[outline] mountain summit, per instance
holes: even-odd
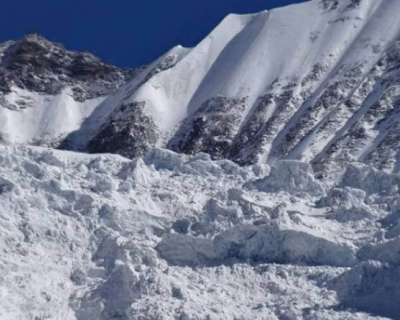
[[[322,171],[332,161],[362,161],[391,172],[399,172],[399,141],[400,21],[397,16],[400,6],[399,1],[369,0],[314,0],[309,2],[248,15],[229,15],[197,46],[190,49],[177,46],[153,63],[137,70],[123,70],[103,64],[91,54],[71,52],[35,34],[28,35],[19,41],[1,44],[0,79],[1,98],[0,119],[0,134],[3,142],[48,145],[80,151],[117,153],[132,158],[142,155],[154,147],[164,147],[187,154],[208,153],[215,159],[227,158],[243,165],[258,163],[273,163],[280,159],[296,159],[314,164],[317,171]]]

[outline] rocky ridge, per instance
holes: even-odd
[[[190,154],[206,152],[214,159],[229,159],[241,165],[260,163],[272,164],[281,159],[295,159],[312,163],[319,175],[324,176],[333,163],[347,163],[355,160],[370,164],[389,172],[398,172],[398,99],[400,24],[393,14],[398,8],[397,2],[377,1],[313,1],[252,15],[230,15],[207,37],[196,47],[189,49],[177,46],[153,63],[137,70],[123,70],[103,64],[91,54],[70,52],[36,34],[32,34],[17,42],[7,42],[1,46],[0,79],[3,94],[1,109],[11,109],[16,112],[0,111],[0,119],[3,123],[0,134],[4,142],[53,146],[81,151],[118,153],[131,158],[143,155],[153,147],[164,147],[179,152]],[[37,119],[24,109],[28,106],[54,110],[60,119],[47,119],[45,114]],[[14,131],[21,119],[36,127],[22,138]],[[62,129],[43,130],[40,125],[52,121]],[[74,108],[67,106],[72,103],[77,104]],[[119,138],[105,137],[112,134]],[[66,113],[74,116],[60,116]],[[73,102],[67,101],[71,95]]]

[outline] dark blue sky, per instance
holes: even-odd
[[[126,67],[132,67],[151,62],[172,47],[178,44],[185,46],[194,46],[200,41],[229,13],[250,13],[303,1],[299,0],[13,0],[2,3],[2,14],[0,20],[0,42],[17,39],[29,31],[35,30],[51,40],[63,43],[69,49],[90,51],[106,62]]]

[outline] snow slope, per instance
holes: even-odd
[[[385,173],[364,165],[355,163],[335,177],[333,188],[315,180],[310,165],[294,161],[279,161],[276,166],[256,165],[243,168],[227,160],[212,162],[208,155],[187,156],[156,148],[146,156],[133,161],[114,155],[88,155],[35,147],[0,146],[0,314],[3,319],[250,319],[397,319],[400,315],[398,302],[400,217],[399,176]]]
[[[397,16],[400,6],[399,1],[371,0],[313,0],[303,3],[247,15],[229,15],[201,42],[194,48],[175,47],[151,64],[135,71],[120,70],[103,64],[90,54],[73,53],[36,35],[29,35],[21,41],[4,43],[0,49],[3,55],[0,65],[6,76],[0,83],[5,90],[0,102],[2,106],[0,134],[4,142],[58,146],[59,148],[94,152],[113,152],[132,158],[142,155],[154,147],[165,147],[177,152],[191,154],[206,152],[214,159],[227,158],[240,164],[273,163],[280,159],[295,159],[312,163],[316,171],[325,175],[330,163],[356,160],[371,164],[388,172],[399,172],[399,138],[400,21]],[[29,74],[13,72],[27,62]],[[43,61],[46,71],[35,66]],[[46,67],[59,64],[59,68]]]
[[[11,92],[4,97],[11,103],[23,97],[31,103],[32,107],[26,107],[22,110],[14,110],[6,108],[0,108],[0,126],[2,129],[2,139],[9,143],[18,144],[31,144],[50,145],[57,142],[69,133],[79,129],[81,122],[90,115],[93,111],[104,99],[102,97],[81,102],[75,101],[72,96],[72,93],[67,90],[55,96],[47,95],[41,95],[17,88],[13,88]]]
[[[207,152],[215,159],[228,158],[242,164],[261,162],[273,163],[279,159],[296,159],[316,163],[316,168],[322,168],[326,162],[343,160],[348,158],[366,161],[388,171],[397,171],[397,147],[393,143],[398,119],[399,42],[400,22],[397,16],[400,4],[396,1],[327,1],[315,0],[304,3],[250,15],[230,15],[197,46],[183,53],[172,52],[163,57],[173,62],[169,68],[156,74],[138,87],[136,82],[127,85],[133,88],[123,103],[145,103],[146,114],[154,120],[154,131],[160,131],[158,141],[151,145],[166,146],[174,151],[192,154]],[[370,156],[381,146],[386,157]],[[98,139],[96,151],[107,150],[107,142],[102,145]],[[119,123],[111,116],[111,123]],[[124,129],[114,129],[120,133]],[[390,149],[396,150],[388,155]]]

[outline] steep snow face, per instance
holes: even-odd
[[[227,158],[241,164],[262,162],[273,163],[280,159],[295,159],[314,163],[317,171],[325,171],[328,163],[335,161],[363,160],[388,171],[398,171],[398,102],[400,22],[396,14],[400,9],[399,1],[327,1],[316,0],[251,15],[230,15],[194,49],[176,47],[147,69],[140,81],[136,79],[127,87],[123,102],[144,104],[145,113],[153,119],[151,131],[159,131],[158,141],[149,145],[168,147],[174,151],[192,154],[207,152],[215,159]],[[105,142],[97,151],[110,150]],[[115,123],[112,117],[102,127],[107,128],[109,122]]]
[[[210,142],[201,135],[196,136],[202,128],[218,124],[222,121],[200,117],[204,120],[199,129],[197,110],[207,100],[217,96],[232,98],[246,98],[246,108],[235,113],[242,121],[225,121],[237,135],[229,139],[225,156],[243,164],[260,161],[272,163],[281,158],[300,159],[310,161],[336,157],[338,152],[349,151],[355,159],[360,159],[376,147],[372,141],[378,135],[387,136],[378,125],[372,124],[367,128],[363,117],[374,103],[385,94],[389,95],[386,109],[395,109],[397,95],[394,89],[386,93],[387,87],[396,85],[399,62],[397,58],[386,58],[397,54],[398,46],[393,44],[398,38],[400,23],[392,12],[399,10],[399,2],[375,1],[364,1],[358,2],[342,1],[336,6],[329,7],[317,0],[302,4],[265,12],[249,17],[246,25],[221,51],[211,68],[191,97],[188,106],[188,121],[192,123],[186,138],[181,135],[173,137],[170,146],[177,151],[187,151],[182,147],[186,140],[195,138],[197,144],[204,144],[200,151],[207,151],[217,144],[220,137],[226,140],[222,134],[215,137],[216,142]],[[370,131],[360,144],[360,151],[351,150],[350,144],[355,144],[355,137],[350,135],[354,125],[361,126]],[[238,18],[233,16],[226,19],[211,37],[216,39],[220,29],[229,30]],[[335,153],[334,145],[344,139],[350,141]],[[384,114],[376,114],[373,121],[378,122]],[[184,60],[192,58],[189,53]],[[356,106],[349,106],[352,100]],[[391,68],[384,67],[390,62]],[[386,75],[390,68],[391,76]],[[197,46],[193,52],[200,50]]]
[[[18,115],[2,116],[2,121],[12,122],[16,131],[21,131],[12,118],[31,117],[30,121],[38,127],[23,139],[17,138],[8,125],[0,128],[2,137],[12,136],[9,140],[24,143],[42,143],[51,140],[56,141],[60,148],[98,152],[115,152],[132,158],[142,155],[153,147],[166,147],[174,151],[190,154],[206,152],[214,159],[229,159],[241,164],[267,163],[272,164],[281,159],[293,159],[313,163],[316,170],[324,176],[331,162],[363,161],[389,172],[399,172],[399,146],[400,21],[396,14],[400,9],[399,1],[371,0],[313,0],[304,3],[248,15],[229,15],[197,46],[190,49],[176,46],[153,63],[136,71],[124,71],[103,64],[89,54],[72,53],[36,35],[30,35],[20,41],[3,44],[0,49],[2,70],[0,83],[5,94],[0,103],[4,107],[15,111]],[[21,109],[34,105],[43,111],[55,105],[58,111],[64,103],[73,105],[71,113],[78,116],[60,117],[54,120],[54,128],[64,128],[62,134],[55,129],[53,139],[36,135],[45,120]],[[40,102],[42,98],[30,98],[38,93],[42,96],[50,95],[61,103]],[[63,95],[65,89],[72,90],[73,101]],[[104,137],[113,131],[118,137],[118,144],[115,139]],[[31,92],[21,94],[21,88]],[[26,62],[29,68],[21,68]],[[93,98],[105,98],[98,102]]]
[[[2,319],[72,319],[76,320],[141,319],[288,319],[292,320],[341,319],[397,319],[400,314],[398,302],[400,218],[399,176],[382,172],[367,166],[355,163],[333,180],[333,188],[315,180],[310,164],[293,161],[278,161],[276,166],[260,165],[241,167],[228,160],[211,161],[209,155],[188,156],[161,149],[152,150],[144,157],[132,161],[116,155],[91,155],[34,147],[0,146],[0,313]]]
[[[93,111],[104,99],[104,97],[88,100],[81,102],[74,100],[71,89],[64,89],[59,95],[43,95],[14,87],[4,97],[7,102],[19,107],[12,108],[8,107],[0,107],[0,140],[7,143],[22,144],[35,144],[40,145],[55,146],[70,133],[80,128],[82,121],[90,115]]]

